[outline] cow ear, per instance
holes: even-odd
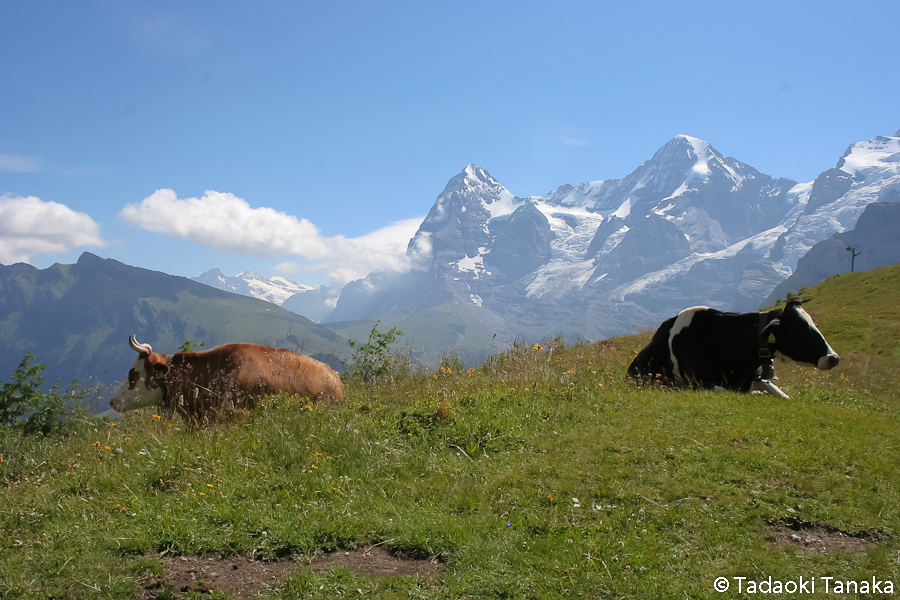
[[[153,375],[157,378],[164,378],[168,374],[170,370],[170,366],[165,363],[157,363],[153,365]]]
[[[780,319],[776,318],[769,322],[765,327],[760,334],[760,337],[763,339],[768,340],[769,336],[776,333],[776,331],[780,326]]]

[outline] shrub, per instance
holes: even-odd
[[[84,408],[76,402],[84,394],[77,389],[77,382],[72,382],[64,394],[60,392],[60,385],[56,384],[46,394],[41,388],[44,378],[41,374],[46,366],[42,364],[28,364],[36,358],[28,352],[11,376],[12,381],[3,384],[0,388],[0,422],[7,426],[20,428],[25,435],[37,433],[48,435],[63,433],[68,427],[70,419],[83,414]]]
[[[389,347],[404,333],[394,326],[387,332],[378,331],[379,319],[372,328],[367,342],[358,346],[357,340],[349,339],[348,341],[354,352],[351,358],[355,364],[350,366],[347,371],[350,376],[359,376],[366,382],[374,381],[391,371],[392,358]]]
[[[449,350],[441,353],[439,365],[439,371],[443,373],[462,373],[466,371],[465,363],[455,350]]]

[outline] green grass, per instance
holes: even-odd
[[[814,316],[831,344],[841,355],[862,354],[886,359],[900,366],[900,311],[897,304],[900,299],[900,264],[869,271],[837,275],[828,279],[799,296],[810,301],[805,306]]]
[[[271,598],[365,597],[390,598],[714,598],[738,596],[714,592],[713,581],[719,576],[784,579],[819,576],[900,581],[900,502],[900,411],[893,360],[833,345],[845,358],[835,371],[822,373],[786,364],[775,365],[790,401],[755,395],[639,388],[623,378],[628,362],[650,337],[645,334],[567,348],[556,341],[512,348],[476,369],[410,374],[379,385],[349,381],[347,398],[336,406],[315,405],[280,397],[262,405],[250,423],[193,431],[145,412],[126,414],[120,423],[82,424],[78,433],[59,441],[0,432],[0,598],[136,598],[142,574],[162,569],[148,554],[189,555],[251,553],[263,559],[291,556],[302,559],[326,551],[374,543],[446,562],[447,572],[435,579],[361,577],[342,569],[318,576],[303,568],[278,585]],[[784,522],[818,524],[877,540],[864,553],[821,555],[773,546],[770,525]],[[822,291],[808,307],[831,339],[846,314]]]

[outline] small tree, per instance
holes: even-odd
[[[390,353],[389,346],[395,343],[403,333],[397,327],[393,327],[387,332],[378,332],[379,319],[373,327],[366,343],[359,345],[356,340],[351,339],[347,340],[354,352],[351,358],[355,364],[349,367],[348,371],[350,375],[358,375],[365,381],[374,381],[388,371],[390,367]]]
[[[58,383],[47,394],[40,389],[44,379],[42,373],[45,367],[43,364],[28,365],[36,357],[28,352],[11,376],[12,382],[3,383],[0,389],[0,423],[7,426],[21,427],[25,434],[39,433],[45,435],[60,433],[67,428],[68,421],[84,412],[84,408],[76,403],[83,394],[77,390],[77,382],[71,382],[66,396],[60,394]],[[68,397],[72,402],[66,402]]]

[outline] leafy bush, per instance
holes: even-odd
[[[391,371],[392,358],[390,348],[404,332],[393,326],[388,332],[378,332],[379,319],[375,324],[371,331],[367,342],[358,346],[357,340],[349,339],[348,341],[354,352],[351,358],[355,364],[350,366],[347,371],[350,376],[358,376],[367,382],[374,381]]]
[[[70,419],[83,414],[84,408],[76,402],[83,394],[77,388],[77,382],[72,382],[64,393],[60,393],[60,384],[55,384],[47,394],[41,388],[45,379],[41,374],[46,366],[42,364],[28,364],[36,358],[28,352],[11,376],[12,381],[3,383],[0,389],[0,422],[9,427],[21,428],[23,434],[35,434],[50,435],[63,433],[68,427]]]

